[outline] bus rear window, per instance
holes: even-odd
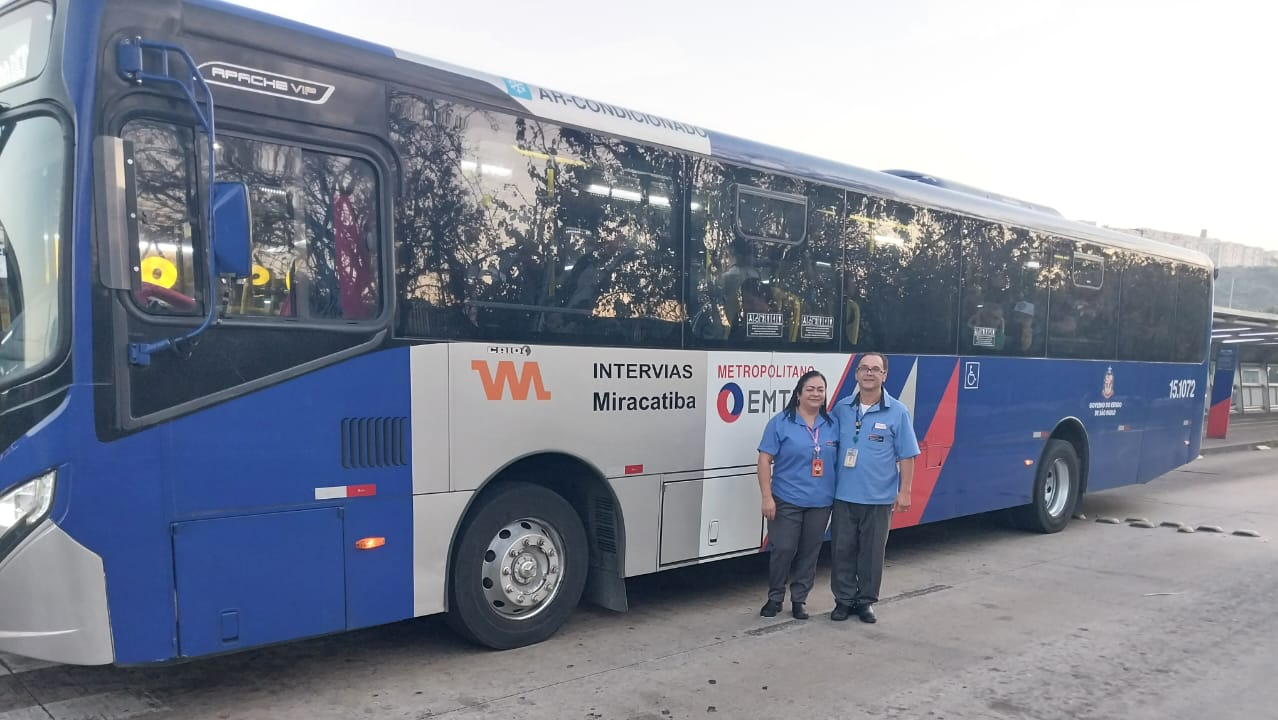
[[[0,15],[0,90],[7,88],[37,77],[44,69],[52,25],[52,7],[48,2],[38,1],[23,5]]]

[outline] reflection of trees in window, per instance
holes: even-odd
[[[1053,244],[1053,279],[1051,286],[1047,346],[1047,355],[1055,357],[1091,359],[1111,359],[1115,356],[1116,326],[1120,279],[1125,273],[1124,267],[1131,259],[1117,249],[1056,239]]]
[[[673,182],[679,159],[667,152],[526,119],[479,111],[408,95],[396,95],[392,102],[392,138],[401,156],[405,195],[395,213],[401,242],[397,260],[398,290],[410,306],[400,326],[412,334],[552,341],[573,336],[604,342],[679,343],[678,326],[683,314],[678,298],[679,234],[673,230],[671,211],[681,194]]]
[[[757,187],[738,183],[735,187],[736,197],[736,228],[738,235],[751,240],[796,244],[802,241],[806,230],[807,208],[806,198],[798,195],[763,190]]]
[[[854,299],[861,308],[861,326],[856,346],[885,352],[952,353],[955,348],[961,227],[959,217],[884,199],[848,193],[847,251],[845,265],[845,295]]]
[[[674,183],[678,159],[668,152],[563,128],[558,133],[573,155],[589,164],[570,166],[566,173],[568,184],[559,198],[556,228],[561,247],[575,253],[583,242],[595,244],[570,260],[574,268],[565,271],[557,302],[568,307],[582,307],[581,301],[594,296],[594,303],[585,302],[595,317],[624,318],[655,318],[669,322],[682,322],[682,311],[678,299],[679,238],[672,230],[672,201],[677,202]]]
[[[1119,338],[1119,359],[1167,361],[1174,357],[1173,329],[1177,321],[1177,279],[1172,262],[1163,259],[1126,252],[1126,266],[1123,270]]]
[[[380,308],[376,183],[371,167],[366,162],[338,156],[305,153],[306,235],[306,266],[313,281],[310,298],[312,316],[352,320],[372,318]]]
[[[751,348],[784,347],[793,342],[835,344],[839,294],[837,271],[841,250],[837,222],[842,209],[842,192],[787,177],[732,167],[701,158],[690,162],[693,190],[690,208],[688,291],[692,306],[691,331],[697,343],[716,345],[729,340]],[[775,316],[751,326],[751,312]]]
[[[1044,348],[1044,325],[1047,315],[1048,288],[1056,279],[1056,270],[1051,262],[1047,238],[1020,228],[964,218],[964,273],[960,331],[960,352],[997,353],[1013,355],[1041,355]]]
[[[1118,358],[1160,362],[1201,362],[1206,344],[1205,337],[1212,320],[1212,280],[1207,269],[1133,253],[1125,253],[1126,265],[1122,275],[1122,300],[1118,333]]]
[[[138,242],[141,282],[172,289],[188,297],[202,297],[192,237],[196,191],[190,175],[194,156],[193,135],[190,130],[147,120],[136,120],[128,124],[122,133],[123,139],[132,144],[134,164],[139,237]],[[148,304],[148,311],[169,313],[200,312],[198,307],[186,309],[168,305]]]
[[[376,181],[371,166],[365,161],[302,150],[298,147],[223,136],[217,149],[219,179],[243,181],[248,187],[251,206],[253,276],[235,290],[229,308],[234,314],[294,317],[302,319],[366,319],[375,316],[380,305],[379,285]]]
[[[835,278],[843,256],[841,220],[844,212],[844,192],[829,188],[817,186],[809,196],[809,214],[807,224],[808,251],[802,255],[805,268],[803,291],[806,299],[815,309],[833,309],[841,295],[836,283],[829,282]]]
[[[1172,359],[1182,362],[1202,362],[1208,343],[1207,339],[1212,317],[1210,272],[1205,268],[1177,264],[1176,268],[1177,282],[1177,318],[1173,331],[1174,343]]]
[[[430,334],[432,317],[437,325],[447,315],[439,311],[458,307],[465,294],[466,269],[462,254],[464,247],[482,253],[485,239],[479,233],[489,227],[483,220],[482,193],[475,192],[471,184],[477,182],[479,166],[474,164],[475,174],[469,177],[462,173],[464,132],[470,124],[482,124],[492,129],[493,120],[477,110],[463,113],[450,104],[396,92],[391,98],[390,133],[399,155],[402,187],[394,209],[398,241],[396,256],[396,282],[401,298],[411,305],[417,301],[429,309],[421,321],[424,331]]]
[[[289,276],[297,262],[305,259],[305,245],[302,241],[305,219],[302,215],[305,204],[302,186],[302,152],[300,148],[222,136],[215,150],[219,179],[244,181],[248,189],[251,213],[251,254],[254,265],[252,278],[234,289],[228,310],[238,315],[291,315],[296,308],[289,300],[289,288],[297,282]]]

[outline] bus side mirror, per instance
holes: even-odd
[[[215,182],[213,194],[213,238],[214,270],[216,275],[232,275],[238,278],[248,277],[251,273],[251,218],[246,184],[238,182]]]

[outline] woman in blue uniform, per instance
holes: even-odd
[[[800,377],[785,409],[768,422],[758,448],[759,455],[757,469],[762,501],[762,511],[768,522],[768,543],[771,547],[768,598],[759,615],[773,618],[781,609],[788,582],[790,588],[793,616],[798,619],[808,619],[804,605],[814,580],[817,561],[830,518],[835,488],[838,424],[826,411],[826,379],[820,372],[813,370]]]

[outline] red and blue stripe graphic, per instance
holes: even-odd
[[[888,377],[883,387],[889,394],[912,406],[911,413],[920,447],[920,455],[916,458],[911,496],[911,508],[906,512],[894,514],[892,528],[916,525],[921,522],[938,485],[945,460],[954,442],[960,377],[959,361],[952,358],[889,356]],[[857,386],[852,370],[860,359],[858,355],[851,358],[837,385],[830,404],[857,393]]]

